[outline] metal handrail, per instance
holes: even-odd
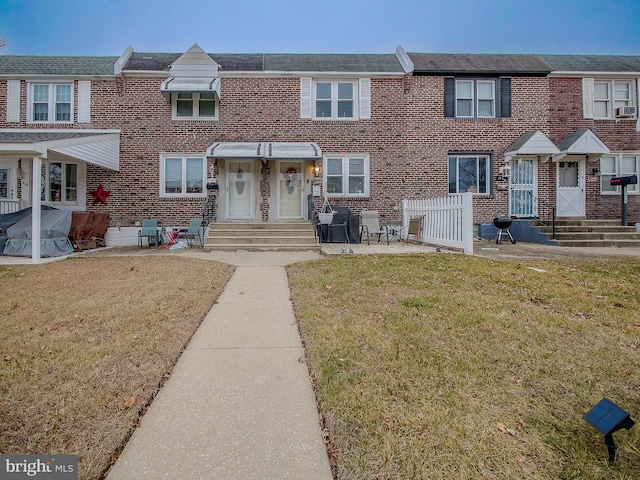
[[[556,206],[543,201],[538,197],[534,196],[531,192],[527,192],[531,198],[533,203],[538,206],[536,216],[534,217],[538,222],[541,225],[547,226],[551,225],[552,233],[552,239],[555,239],[556,227]],[[542,219],[540,213],[542,205],[546,211],[546,222]]]

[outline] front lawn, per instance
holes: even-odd
[[[70,259],[36,266],[0,267],[0,332],[0,452],[4,454],[79,454],[79,479],[98,480],[116,458],[162,383],[170,376],[173,365],[226,284],[234,268],[214,262],[172,257],[150,256]]]
[[[327,433],[334,469],[339,479],[570,479],[637,478],[640,467],[640,425],[613,435],[620,448],[616,466],[609,466],[602,436],[581,418],[604,396],[630,411],[635,421],[640,421],[640,261],[632,259],[566,260],[539,262],[503,262],[445,253],[423,255],[342,257],[288,267],[292,296]]]

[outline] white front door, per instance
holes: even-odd
[[[253,219],[254,204],[254,188],[253,161],[249,160],[233,161],[229,160],[227,164],[227,219],[248,220]]]
[[[17,210],[17,205],[14,204],[17,200],[16,183],[16,166],[14,162],[0,160],[0,214],[11,213]]]
[[[303,186],[304,186],[303,161],[278,161],[278,218],[287,219],[303,219],[304,198],[303,200],[304,191]]]
[[[537,202],[537,159],[531,158],[516,158],[511,161],[509,184],[509,216],[520,218],[532,218],[537,216],[538,207]]]
[[[556,200],[558,217],[585,217],[585,159],[577,159],[572,161],[561,161],[557,163],[557,198]]]

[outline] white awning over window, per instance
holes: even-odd
[[[320,148],[315,142],[222,142],[214,144],[207,149],[207,156],[211,158],[259,158],[264,160],[275,159],[318,159],[322,158],[322,153]]]
[[[215,93],[220,99],[220,78],[205,78],[183,77],[171,77],[162,82],[161,87],[161,92],[167,95],[174,93]]]

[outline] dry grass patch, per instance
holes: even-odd
[[[346,257],[288,267],[292,296],[320,406],[326,422],[338,479],[406,479],[410,478],[537,479],[633,479],[640,470],[640,427],[614,434],[620,447],[618,465],[609,467],[601,436],[581,417],[605,395],[640,417],[640,261],[625,259],[550,261],[533,263],[501,262],[459,255],[433,254],[429,255]]]
[[[2,331],[0,376],[0,452],[7,454],[79,454],[80,479],[99,479],[123,446],[161,384],[169,375],[179,355],[226,284],[234,267],[200,260],[154,256],[69,259],[38,266],[0,267],[0,327]]]

